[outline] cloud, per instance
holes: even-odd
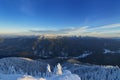
[[[35,33],[48,34],[67,34],[67,32],[63,30],[64,31],[60,30],[31,30],[29,31]]]
[[[29,31],[35,33],[48,34],[68,34],[69,31],[72,31],[72,29],[68,28],[69,29],[65,29],[53,30],[31,30]]]
[[[116,23],[118,24],[113,24],[105,26],[99,27],[102,28],[120,28],[120,23]]]
[[[34,33],[47,34],[64,34],[69,35],[73,33],[74,31],[74,33],[77,32],[86,30],[87,27],[85,25],[85,27],[73,28],[75,27],[63,29],[53,30],[30,30],[30,32]]]
[[[98,30],[111,29],[120,28],[120,23],[116,23],[118,24],[112,24],[108,25],[100,26],[94,28],[88,29],[91,30]]]
[[[87,26],[79,27],[75,27],[63,29],[53,30],[31,30],[29,31],[33,33],[44,34],[54,34],[58,35],[56,34],[65,35],[75,35],[90,36],[105,37],[111,37],[109,36],[114,37],[120,37],[120,23],[116,23],[118,24],[113,24],[101,26],[93,27]]]

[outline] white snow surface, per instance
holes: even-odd
[[[0,80],[81,80],[79,76],[75,74],[72,74],[70,71],[66,70],[62,70],[62,67],[59,62],[58,64],[55,68],[54,72],[51,71],[50,66],[49,64],[48,64],[46,73],[37,72],[36,71],[34,75],[28,75],[28,74],[23,72],[19,73],[18,74],[18,70],[15,69],[14,66],[9,67],[8,71],[6,71],[8,72],[10,73],[6,73],[6,72],[5,70],[0,70],[1,71],[0,74]],[[44,75],[39,75],[42,74]]]
[[[28,75],[16,74],[4,74],[0,73],[0,80],[81,80],[79,76],[71,73],[71,72],[66,70],[62,75],[53,75],[49,77],[44,77],[46,78],[40,77],[41,78],[32,76]]]
[[[34,65],[35,69],[36,68],[38,68],[37,70],[39,71],[32,72],[29,74],[28,74],[21,70],[23,69],[16,68],[15,65],[12,64],[17,61],[18,61],[17,59],[15,59],[16,61],[14,61],[10,58],[11,59],[1,59],[0,68],[0,80],[120,80],[120,68],[118,66],[114,66],[108,65],[110,66],[106,65],[108,66],[103,65],[99,65],[83,64],[74,64],[69,62],[65,62],[62,66],[58,63],[58,65],[53,69],[55,70],[51,70],[51,68],[49,64],[48,63],[48,67],[46,64],[46,72],[44,73],[41,72],[42,67],[45,67],[43,66],[42,66],[35,67],[37,64]],[[36,61],[35,61],[28,59],[24,59],[20,60],[19,61],[20,64],[20,61],[24,62],[22,60],[26,61],[26,60],[30,62],[35,62],[36,64]],[[11,64],[9,60],[13,61],[13,63]],[[9,63],[9,65],[7,64],[6,66],[6,63]],[[29,67],[24,67],[24,68],[28,68]],[[25,66],[24,64],[23,66]],[[19,67],[21,67],[20,65]],[[30,67],[32,66],[28,66]]]
[[[84,58],[92,54],[92,52],[87,51],[86,50],[83,54],[77,57],[72,57],[75,59]]]
[[[108,49],[104,49],[104,54],[113,53],[120,53],[120,50],[113,51]]]
[[[114,53],[116,52],[106,49],[104,49],[104,54],[110,53]]]
[[[74,64],[74,65],[70,63],[66,63],[64,64],[65,68],[66,69],[71,71],[71,72],[76,74],[80,76],[81,80],[120,80],[120,68],[118,66],[114,66],[108,65],[107,66],[103,65],[99,66],[101,65],[95,65],[87,64],[83,65],[85,64],[80,65],[78,64],[79,65]]]

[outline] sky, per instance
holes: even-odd
[[[20,34],[24,35],[24,34],[28,35],[32,35],[37,34],[37,35],[41,34],[60,35],[75,35],[88,36],[107,37],[120,37],[120,0],[0,0],[0,34]]]

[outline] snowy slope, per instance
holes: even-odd
[[[109,66],[99,65],[83,64],[81,63],[77,64],[76,61],[74,61],[64,62],[62,66],[59,64],[52,69],[51,70],[51,65],[47,65],[46,63],[40,62],[26,58],[17,58],[13,57],[15,58],[8,58],[0,59],[0,80],[120,80],[120,68],[117,66]],[[44,69],[46,71],[44,71],[40,69]],[[29,73],[31,74],[28,74]]]
[[[8,57],[10,58],[6,58],[0,59],[0,72],[6,73],[10,74],[8,73],[14,72],[10,69],[13,68],[18,72],[16,73],[18,73],[22,72],[30,74],[31,73],[40,71],[41,72],[45,72],[46,70],[47,63],[34,60],[28,58],[24,58],[20,57],[19,58],[15,57]]]
[[[108,49],[104,49],[104,54],[112,53],[110,54],[116,53],[120,53],[120,50],[113,51]]]
[[[76,74],[68,73],[70,74],[56,75],[49,77],[44,78],[40,77],[39,79],[39,77],[35,77],[28,75],[14,74],[0,74],[0,80],[81,80],[79,76],[75,75]]]
[[[79,76],[75,74],[72,74],[70,71],[66,70],[64,70],[63,72],[62,67],[59,63],[55,68],[53,72],[51,71],[50,66],[49,64],[47,67],[47,72],[43,75],[45,76],[38,76],[37,74],[34,76],[27,75],[15,73],[11,74],[0,73],[0,80],[81,80]]]
[[[81,80],[120,80],[120,68],[117,66],[104,66],[100,65],[102,66],[98,65],[92,65],[88,64],[87,66],[87,64],[83,65],[82,63],[82,65],[78,64],[65,63],[64,65],[65,69],[67,69],[71,71],[71,72],[76,74],[80,76],[81,78]]]
[[[67,70],[64,70],[64,68],[62,74],[54,74],[54,73],[49,76],[47,76],[47,75],[43,77],[39,76],[35,77],[37,76],[26,75],[20,74],[4,74],[0,73],[0,80],[120,80],[120,68],[117,66],[106,66],[90,65],[83,65],[73,64],[75,65],[71,64],[66,64],[67,67],[66,68],[71,70],[71,72]],[[72,73],[77,73],[75,74],[74,74]],[[78,74],[79,75],[75,75],[77,74]]]

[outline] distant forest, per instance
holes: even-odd
[[[35,37],[31,36],[27,37],[23,36],[24,37],[4,38],[0,38],[0,58],[7,57],[26,57],[34,59],[44,58],[42,59],[50,58],[65,57],[70,58],[77,57],[83,54],[88,53],[92,53],[92,54],[84,58],[78,58],[78,60],[84,62],[88,62],[96,64],[119,64],[120,58],[120,39],[110,38],[103,38],[87,37],[83,37],[79,36],[79,37],[74,36],[70,37],[60,37],[62,36],[53,37],[37,36]],[[105,54],[105,49],[107,49],[111,51],[114,51],[114,55],[113,53],[109,53]],[[112,57],[112,61],[111,59]]]

